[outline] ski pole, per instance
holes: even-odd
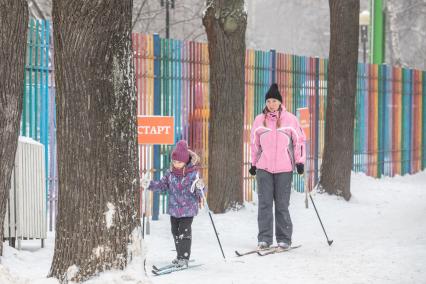
[[[226,258],[220,241],[215,225],[212,217],[211,212],[208,206],[207,200],[204,194],[204,191],[202,190],[200,190],[202,194],[203,199],[205,203],[206,208],[210,217],[211,222],[216,236],[218,242],[220,247],[220,249],[224,259],[226,260]]]
[[[145,212],[143,212],[141,217],[142,221],[142,237],[144,240],[145,230]]]
[[[142,235],[143,240],[144,239],[145,231],[145,225],[146,205],[145,206],[145,210],[143,210],[143,204],[142,200],[140,200],[141,216]],[[146,197],[147,199],[146,192],[146,188],[144,188],[144,199],[143,197],[145,204],[146,204]],[[149,171],[147,171],[144,176],[143,179],[146,179],[148,177]]]
[[[329,240],[328,236],[327,235],[321,220],[316,207],[312,197],[310,193],[309,192],[309,196],[313,205],[318,218],[325,235],[329,246],[333,243],[333,240]]]
[[[144,197],[142,201],[142,193],[140,193],[140,217],[142,237],[140,246],[142,250],[143,245],[143,241],[145,233],[145,216],[146,206],[145,204],[145,211],[143,208],[143,201],[146,204],[146,189],[145,187],[141,187],[144,188]],[[146,257],[144,258],[142,262],[145,273],[146,275]],[[147,178],[149,173],[149,171],[147,171],[144,176],[143,179]],[[141,256],[143,256],[142,252],[141,251]]]

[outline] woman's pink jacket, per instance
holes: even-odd
[[[266,116],[266,128],[264,125],[265,115],[261,114],[256,117],[253,124],[251,132],[251,161],[252,165],[257,167],[257,169],[262,169],[271,173],[292,172],[296,164],[300,163],[304,165],[306,158],[306,154],[305,135],[300,125],[296,116],[284,109],[281,113],[281,126],[277,129],[276,124],[278,117],[270,114],[269,112]]]

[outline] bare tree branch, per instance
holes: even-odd
[[[387,7],[386,7],[389,17],[389,29],[391,37],[391,44],[390,48],[391,52],[391,57],[392,63],[398,66],[400,66],[403,64],[398,33],[396,30],[397,23],[397,16],[395,10],[394,4],[392,0],[388,0],[387,3]]]
[[[35,17],[36,18],[42,19],[46,19],[45,15],[44,15],[42,10],[37,2],[38,1],[33,0],[29,0],[28,3],[28,4],[30,8],[34,7],[34,9],[30,9],[31,15]],[[34,14],[34,10],[36,11],[37,15]]]
[[[137,23],[144,7],[147,2],[147,0],[143,0],[143,1],[140,7],[139,8],[139,9],[135,18],[133,21],[131,30],[133,31],[134,28],[136,23]]]
[[[418,7],[419,6],[423,8],[425,8],[426,6],[426,2],[422,1],[415,3],[410,5],[410,6],[399,9],[394,11],[395,14],[403,14],[408,12]]]

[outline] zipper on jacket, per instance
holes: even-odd
[[[278,134],[277,136],[278,131],[276,126],[276,122],[275,125],[275,132],[274,130],[275,135],[274,139],[275,143],[275,152],[274,167],[273,172],[275,172],[277,168],[276,164],[277,156],[278,156],[277,153],[278,155],[277,150],[277,146],[278,142],[277,144]]]

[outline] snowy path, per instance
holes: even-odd
[[[294,226],[293,243],[302,244],[302,248],[286,253],[261,258],[255,255],[235,259],[233,251],[237,249],[250,249],[256,245],[257,223],[257,207],[248,205],[243,211],[213,216],[228,258],[227,265],[222,259],[207,214],[199,215],[194,222],[193,258],[208,265],[199,269],[153,279],[153,283],[180,283],[200,283],[200,278],[204,279],[202,283],[280,283],[284,282],[289,283],[422,283],[426,283],[426,272],[424,268],[426,264],[426,173],[417,176],[391,179],[376,180],[360,175],[355,175],[353,181],[353,197],[349,203],[327,195],[315,195],[314,199],[329,237],[335,241],[329,248],[311,203],[309,209],[304,209],[304,194],[292,193],[291,210]],[[161,233],[150,236],[147,242],[150,248],[148,255],[148,263],[163,259],[167,260],[173,258],[172,245],[166,218],[160,222],[153,224],[153,231],[161,231]],[[166,248],[158,251],[157,248]]]
[[[329,248],[311,203],[309,209],[304,208],[304,194],[292,193],[290,209],[294,226],[293,243],[303,245],[299,249],[286,253],[261,257],[254,255],[238,258],[234,256],[234,249],[247,250],[256,246],[257,222],[257,206],[249,203],[241,211],[213,216],[228,261],[223,260],[207,213],[203,212],[194,219],[192,257],[205,265],[193,269],[153,278],[149,272],[149,279],[143,279],[142,265],[138,258],[125,272],[109,272],[86,283],[128,283],[181,284],[194,283],[211,284],[314,283],[426,283],[426,190],[426,171],[417,175],[376,180],[362,175],[353,175],[352,184],[352,198],[350,202],[345,202],[337,197],[324,194],[313,195],[315,202],[329,237],[335,241]],[[5,246],[5,257],[0,268],[0,283],[57,283],[44,278],[49,269],[53,246],[53,235],[50,235],[46,249],[41,250],[28,245],[33,252],[27,250],[20,252]],[[168,263],[175,256],[168,215],[162,215],[160,221],[151,222],[151,235],[147,236],[146,243],[148,247],[147,260],[147,271],[154,264],[162,265]],[[9,270],[15,279],[6,280]]]

